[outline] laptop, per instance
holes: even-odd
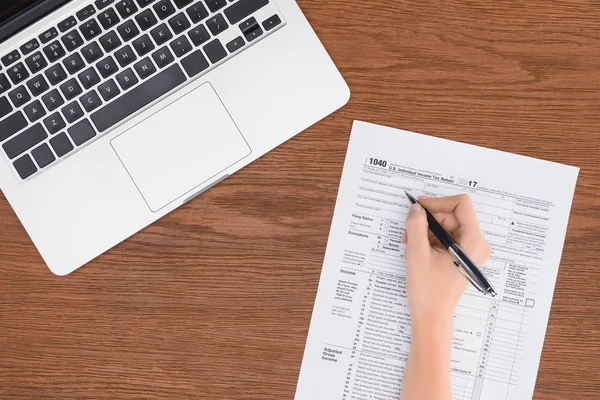
[[[65,276],[214,185],[344,105],[351,95],[345,82],[294,0],[17,0],[0,5],[0,187],[52,273]]]

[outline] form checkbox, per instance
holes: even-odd
[[[533,299],[528,298],[527,300],[526,298],[525,306],[528,307],[533,308],[535,304],[535,300]]]

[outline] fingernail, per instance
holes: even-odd
[[[408,214],[411,214],[421,209],[421,205],[419,203],[415,203],[411,205],[408,211]]]
[[[419,196],[418,199],[426,199],[432,197],[427,195],[421,195],[423,196]]]
[[[403,233],[401,240],[402,243],[406,244],[406,233]]]

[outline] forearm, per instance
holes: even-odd
[[[451,400],[450,373],[450,358],[453,329],[452,320],[447,321],[439,321],[433,324],[427,324],[413,325],[411,349],[404,377],[401,400]]]

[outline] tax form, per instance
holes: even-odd
[[[411,328],[405,281],[405,245],[401,242],[409,203],[404,190],[414,195],[444,196],[468,193],[472,198],[484,237],[492,246],[494,254],[482,268],[499,294],[494,298],[482,295],[469,285],[455,312],[451,362],[451,377],[453,400],[523,400],[532,398],[575,186],[578,172],[577,168],[356,121],[352,131],[296,394],[295,400],[398,400],[411,341]]]

